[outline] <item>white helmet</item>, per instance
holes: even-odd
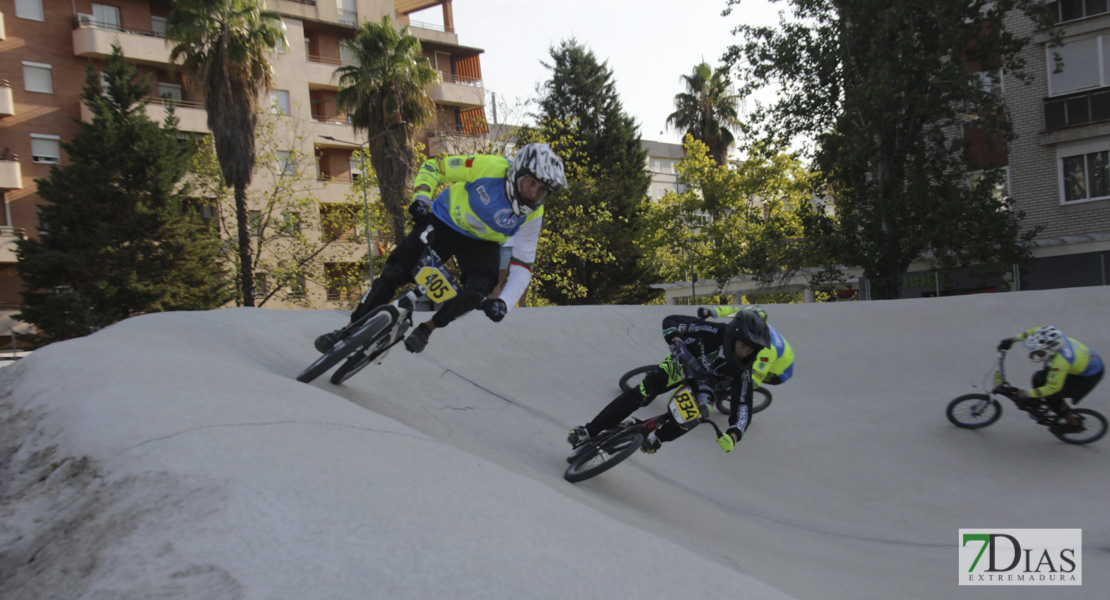
[[[565,178],[563,162],[546,143],[531,143],[522,147],[515,156],[506,175],[506,191],[515,215],[523,217],[538,209],[550,193],[566,187],[567,183]],[[523,202],[520,192],[520,181],[528,175],[543,183],[546,189],[540,199],[530,204]]]
[[[1023,346],[1030,351],[1029,359],[1034,361],[1041,362],[1048,360],[1058,352],[1063,347],[1065,338],[1058,328],[1051,326],[1045,326],[1028,337],[1023,342]]]

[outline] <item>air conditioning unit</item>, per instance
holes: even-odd
[[[77,18],[78,24],[82,26],[90,26],[94,21],[94,16],[91,14],[86,14],[78,13]]]

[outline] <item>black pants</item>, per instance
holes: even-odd
[[[433,215],[426,221],[416,224],[413,230],[402,240],[388,258],[382,273],[374,282],[351,316],[351,322],[356,321],[374,309],[391,301],[401,285],[415,282],[412,271],[424,252],[425,246],[419,237],[429,223],[435,228],[430,246],[445,261],[452,257],[456,258],[460,272],[459,277],[463,289],[453,298],[444,303],[432,318],[432,322],[437,328],[442,327],[477,307],[494,289],[498,280],[500,261],[500,245],[492,241],[480,240],[463,235]]]
[[[1044,397],[1044,401],[1048,403],[1057,413],[1064,413],[1066,408],[1064,400],[1068,398],[1072,399],[1074,404],[1078,404],[1089,392],[1093,390],[1102,379],[1105,369],[1094,375],[1088,376],[1069,375],[1065,380],[1063,389],[1055,394]],[[1034,388],[1043,386],[1047,378],[1047,368],[1034,374],[1032,378],[1032,384]]]

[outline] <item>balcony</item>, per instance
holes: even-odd
[[[5,152],[0,157],[0,190],[8,190],[23,189],[21,166],[18,156]]]
[[[11,116],[15,114],[13,93],[10,84],[9,80],[0,81],[0,117],[5,116]]]
[[[429,97],[437,104],[455,106],[465,109],[485,106],[485,94],[482,80],[446,74],[442,74],[443,82],[430,86],[428,93]]]
[[[93,21],[83,17],[75,22],[72,37],[75,56],[94,58],[104,58],[111,55],[112,43],[118,39],[124,55],[131,61],[153,65],[169,65],[170,49],[161,33],[150,30],[129,29],[124,30],[113,24]]]
[[[1070,127],[1102,121],[1110,120],[1110,89],[1105,88],[1098,89],[1045,99],[1043,108],[1045,131],[1049,132]]]
[[[4,226],[0,226],[0,263],[13,263],[17,262],[16,245],[17,241],[25,238],[22,229]]]
[[[210,133],[207,124],[207,112],[202,103],[183,101],[173,101],[174,112],[179,121],[177,126],[178,130],[188,132]],[[146,114],[152,120],[161,124],[167,115],[166,100],[162,98],[148,98],[149,103],[146,107]],[[82,102],[80,108],[80,117],[83,123],[91,123],[93,116],[86,104]]]

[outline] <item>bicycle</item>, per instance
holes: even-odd
[[[1002,406],[993,396],[998,395],[1009,399],[1021,410],[1027,413],[1036,422],[1049,428],[1055,437],[1069,444],[1089,444],[1102,438],[1107,432],[1107,419],[1096,411],[1084,408],[1072,408],[1071,411],[1080,422],[1083,429],[1077,432],[1063,433],[1051,430],[1051,426],[1059,422],[1060,418],[1043,399],[1017,397],[1009,390],[1015,390],[1006,379],[1004,362],[1007,350],[998,350],[998,363],[994,368],[994,387],[988,394],[978,393],[962,395],[951,401],[946,410],[946,415],[949,421],[958,427],[966,429],[981,429],[994,423],[1001,417]]]
[[[425,298],[437,304],[447,301],[458,293],[460,286],[430,245],[433,229],[430,225],[421,234],[420,238],[426,249],[412,272],[417,286],[389,304],[378,307],[349,327],[350,333],[342,337],[328,352],[323,354],[296,377],[298,381],[308,383],[321,375],[345,358],[346,362],[333,373],[330,379],[332,384],[339,384],[350,378],[372,362],[381,363],[390,349],[404,339],[404,335],[412,326],[412,316],[418,303]]]
[[[657,366],[655,365],[646,365],[626,372],[619,380],[619,385],[622,391],[628,391],[638,386],[646,374]],[[751,410],[752,414],[760,412],[769,406],[773,398],[771,391],[763,386],[753,389],[752,406]],[[730,414],[731,404],[730,395],[718,388],[715,392],[717,397],[716,408],[724,414]]]
[[[726,435],[709,416],[710,409],[707,405],[705,413],[700,409],[690,385],[682,385],[675,390],[668,399],[668,411],[645,420],[631,417],[612,429],[603,432],[573,449],[567,460],[569,464],[564,474],[566,480],[573,483],[594,477],[612,468],[629,457],[642,446],[648,434],[670,423],[686,425],[691,429],[703,423],[710,423],[718,438]]]

